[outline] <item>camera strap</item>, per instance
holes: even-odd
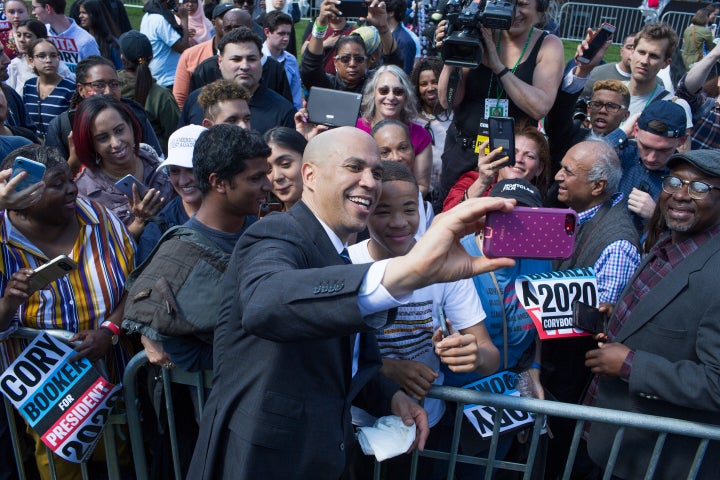
[[[448,110],[454,110],[453,105],[453,100],[455,96],[458,86],[462,76],[462,70],[460,67],[456,67],[452,72],[449,77],[447,94]]]

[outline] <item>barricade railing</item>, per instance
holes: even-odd
[[[116,412],[111,415],[103,430],[103,435],[108,475],[109,480],[117,480],[121,478],[116,437],[116,425],[127,424],[125,414]],[[25,429],[26,425],[15,420],[15,409],[7,398],[3,396],[4,406],[10,433],[11,441],[14,450],[18,479],[23,480],[27,478],[22,454],[23,450],[21,438],[26,434]],[[17,338],[31,341],[43,331],[66,344],[71,345],[69,339],[75,334],[65,330],[55,329],[41,330],[22,327],[12,334],[10,338]],[[47,447],[45,447],[48,457],[48,464],[50,476],[53,480],[57,478],[56,468],[54,464],[52,451]],[[90,480],[87,462],[82,462],[80,468],[83,480]],[[107,371],[104,363],[101,359],[95,366],[106,376]],[[116,403],[122,404],[122,401]]]
[[[581,41],[585,36],[587,28],[597,28],[601,23],[606,22],[613,24],[617,29],[613,37],[613,43],[620,44],[628,34],[639,31],[645,24],[649,20],[641,9],[628,7],[603,5],[601,2],[591,3],[567,2],[560,7],[560,17],[558,22],[560,26],[560,35],[562,39],[567,40]]]
[[[491,479],[497,470],[508,470],[522,473],[524,479],[529,480],[532,476],[536,462],[543,461],[538,452],[542,429],[548,417],[556,417],[577,420],[563,478],[568,480],[575,461],[582,432],[588,422],[597,422],[618,425],[620,429],[614,440],[608,462],[604,467],[608,476],[613,470],[626,428],[637,428],[658,433],[658,437],[650,464],[647,469],[650,478],[663,454],[673,454],[662,450],[667,435],[678,435],[701,439],[689,478],[693,478],[699,469],[709,441],[720,441],[720,426],[710,425],[663,417],[549,401],[517,397],[454,387],[434,386],[429,392],[428,397],[441,399],[447,402],[448,408],[456,408],[454,432],[447,451],[427,449],[423,452],[414,452],[410,478],[416,478],[419,456],[448,461],[447,478],[453,478],[457,463],[486,466],[486,479]],[[463,407],[467,404],[485,405],[496,408],[493,434],[487,456],[481,457],[460,454],[459,449]],[[533,413],[535,417],[526,462],[520,463],[495,458],[500,436],[499,431],[504,409]],[[131,360],[126,369],[124,381],[128,424],[138,480],[148,479],[147,463],[140,423],[136,386],[137,373],[148,364],[145,352],[140,352]],[[179,383],[196,387],[200,409],[204,404],[204,389],[211,385],[211,372],[189,373],[176,369],[170,370],[162,369],[169,426],[175,421],[173,417],[171,383]],[[177,449],[177,439],[171,437],[174,470],[178,479],[182,478]],[[381,479],[381,464],[375,464],[375,480]],[[168,429],[173,437],[174,426]]]
[[[692,13],[670,11],[665,13],[661,17],[661,21],[669,24],[677,33],[680,38],[680,41],[682,41],[683,34],[686,28],[690,25],[692,17],[695,15]]]

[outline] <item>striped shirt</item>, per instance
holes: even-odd
[[[68,256],[78,263],[77,269],[30,296],[29,300],[18,309],[8,330],[0,333],[0,339],[5,338],[19,326],[41,329],[61,329],[73,332],[97,328],[118,305],[122,297],[127,277],[134,267],[135,246],[130,236],[120,220],[97,203],[78,196],[76,210],[80,228],[77,240]],[[0,269],[0,294],[4,293],[11,275],[21,268],[35,268],[50,260],[20,232],[13,225],[3,210],[0,214],[0,241],[2,247]],[[12,362],[23,348],[23,343],[14,339],[0,342],[0,351],[4,368]]]
[[[64,77],[45,100],[40,98],[37,87],[38,77],[30,78],[24,85],[23,90],[23,102],[29,116],[36,124],[36,133],[40,138],[45,139],[50,122],[69,108],[71,99],[76,88],[76,83]]]

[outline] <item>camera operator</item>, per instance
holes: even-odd
[[[475,168],[477,161],[475,150],[479,122],[490,115],[515,117],[516,123],[535,123],[546,115],[554,103],[562,75],[564,60],[563,46],[559,38],[535,27],[540,21],[547,6],[547,0],[517,0],[510,30],[491,30],[481,26],[482,63],[475,69],[462,68],[460,78],[455,88],[451,106],[455,109],[454,121],[449,130],[446,139],[441,180],[441,202],[462,173]],[[439,93],[443,107],[448,107],[448,89],[452,90],[451,77],[459,68],[445,65],[440,76]],[[447,33],[447,21],[443,20],[436,31],[436,41],[440,43]]]

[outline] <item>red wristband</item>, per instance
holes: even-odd
[[[121,330],[119,326],[110,321],[104,321],[100,326],[100,328],[106,328],[112,331],[114,335],[121,335]]]

